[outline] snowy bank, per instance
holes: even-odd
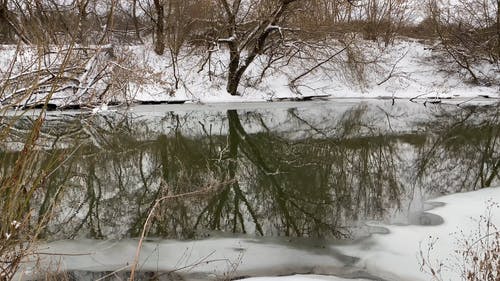
[[[337,277],[332,276],[310,275],[293,275],[293,276],[271,277],[260,277],[244,279],[244,280],[251,281],[319,281],[323,280],[324,281],[369,281],[366,279],[348,279]]]
[[[441,273],[443,280],[467,280],[461,276],[462,268],[458,267],[462,258],[456,251],[466,250],[461,246],[461,241],[465,239],[474,242],[474,236],[479,232],[479,220],[486,215],[488,207],[494,202],[498,202],[500,195],[500,188],[496,187],[472,192],[455,194],[438,198],[431,202],[445,204],[427,212],[443,217],[444,223],[437,226],[384,226],[391,232],[387,234],[376,234],[360,243],[343,247],[334,247],[340,249],[343,253],[361,258],[355,265],[385,280],[399,280],[412,281],[429,280],[431,276],[421,271],[419,264],[422,260],[418,253],[423,250],[424,258],[432,243],[432,250],[430,254],[430,260],[434,265],[436,270],[440,262],[446,266]],[[490,221],[496,226],[500,226],[500,214],[497,210],[497,206],[492,208]]]
[[[399,98],[433,102],[452,99],[500,98],[498,85],[486,86],[473,85],[464,80],[460,70],[452,71],[437,60],[438,53],[425,43],[410,39],[401,39],[388,47],[382,47],[377,43],[358,39],[353,44],[356,54],[363,63],[349,63],[350,57],[336,41],[331,42],[332,48],[325,50],[313,49],[309,51],[315,54],[313,59],[283,59],[275,61],[269,68],[267,56],[260,56],[248,69],[239,88],[239,96],[231,96],[226,91],[226,80],[227,52],[222,49],[213,53],[207,63],[206,53],[201,50],[187,50],[178,57],[178,68],[175,73],[170,56],[156,56],[151,46],[94,46],[75,50],[69,65],[61,68],[69,51],[57,46],[45,58],[39,58],[35,49],[28,47],[18,54],[15,46],[0,46],[0,65],[3,70],[12,68],[12,72],[3,72],[0,82],[5,88],[0,97],[0,104],[4,106],[11,105],[30,106],[39,105],[47,101],[51,106],[68,108],[89,107],[112,104],[155,103],[179,103],[190,102],[209,103],[232,102],[253,102],[309,99],[307,97],[334,98]],[[42,59],[49,62],[42,65],[35,62]],[[32,77],[40,80],[34,87]],[[56,71],[62,71],[63,77],[55,75]],[[327,60],[336,52],[340,53],[332,59]],[[319,69],[314,67],[325,61]]]
[[[286,61],[278,61],[271,69],[267,70],[266,75],[261,79],[260,75],[266,66],[266,57],[262,57],[249,68],[244,85],[240,86],[240,96],[230,96],[225,89],[225,66],[228,59],[223,51],[216,53],[213,59],[214,65],[208,74],[206,69],[199,67],[203,56],[186,56],[179,63],[181,67],[182,86],[178,89],[171,89],[176,99],[206,103],[221,102],[237,102],[278,101],[284,99],[298,99],[313,96],[336,98],[392,98],[425,100],[467,98],[500,98],[498,86],[485,87],[472,85],[463,81],[463,77],[458,69],[454,74],[447,71],[444,66],[435,60],[436,54],[429,45],[415,40],[407,39],[398,41],[393,45],[385,48],[374,42],[359,40],[357,49],[369,62],[360,69],[354,69],[361,66],[349,65],[347,56],[343,53],[320,69],[316,69],[291,85],[292,80],[314,67],[317,62],[332,54],[327,51],[318,51],[316,61],[306,62],[298,60]],[[142,67],[151,69],[171,85],[173,74],[169,68],[170,62],[166,56],[157,56],[151,49],[142,47],[130,47],[129,51],[136,56],[136,60],[145,62]],[[136,101],[165,101],[171,99],[159,90],[154,91],[149,86],[144,88],[138,87],[133,96]]]
[[[440,239],[434,244],[431,256],[433,260],[452,266],[457,248],[457,241],[478,231],[478,220],[486,211],[491,202],[500,198],[500,188],[489,188],[483,190],[440,197],[433,201],[434,208],[426,212],[443,217],[444,223],[437,225],[376,225],[386,228],[387,232],[377,232],[364,239],[350,242],[314,241],[291,238],[278,238],[230,237],[190,241],[160,240],[149,239],[145,241],[140,254],[139,269],[145,271],[176,272],[191,280],[211,280],[222,277],[274,276],[300,274],[316,274],[375,280],[413,281],[428,280],[428,276],[420,270],[420,250],[426,252],[429,242],[435,241],[432,237]],[[36,273],[36,268],[54,268],[72,271],[91,271],[104,272],[129,270],[137,247],[137,240],[102,241],[92,240],[68,240],[39,245],[38,255],[32,258],[38,261],[39,267],[27,263],[22,273],[28,279]],[[248,279],[253,281],[274,280],[345,280],[338,277],[312,276],[302,276],[284,277],[277,279]],[[444,280],[460,280],[460,268],[453,268],[441,271]],[[491,222],[500,226],[500,213],[491,211]]]

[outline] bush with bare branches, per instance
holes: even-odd
[[[444,54],[448,57],[452,67],[458,66],[467,76],[469,80],[475,84],[486,85],[498,84],[498,80],[500,71],[500,1],[496,0],[482,1],[484,0],[459,0],[456,5],[451,5],[440,0],[429,0],[428,5],[428,10],[429,18],[432,19],[435,31],[440,41],[439,47]]]
[[[425,272],[431,277],[433,281],[445,281],[446,272],[452,272],[459,273],[460,280],[467,281],[496,281],[500,279],[500,231],[497,226],[492,222],[492,212],[497,212],[500,207],[499,203],[489,202],[486,214],[481,216],[477,222],[477,228],[471,233],[466,233],[461,231],[457,234],[456,243],[458,247],[455,251],[455,255],[451,259],[443,260],[436,260],[432,257],[433,253],[434,247],[438,241],[437,239],[432,240],[427,251],[421,250],[419,254],[420,260],[421,270]]]

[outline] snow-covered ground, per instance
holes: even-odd
[[[500,186],[472,192],[455,194],[438,198],[432,201],[434,207],[427,212],[444,218],[444,223],[437,225],[377,225],[379,230],[368,237],[357,241],[348,242],[336,241],[311,241],[302,244],[300,239],[286,238],[225,237],[191,241],[157,240],[151,239],[144,242],[140,256],[139,269],[149,271],[167,271],[176,270],[190,280],[210,280],[218,277],[259,276],[274,276],[289,275],[289,277],[247,279],[253,281],[318,280],[362,280],[420,281],[429,280],[429,276],[421,271],[419,251],[423,252],[426,259],[430,244],[434,242],[429,260],[436,265],[443,262],[444,268],[440,273],[443,280],[461,280],[460,258],[461,240],[474,239],[481,227],[480,219],[489,212],[489,221],[496,225],[500,225],[500,213],[495,206],[489,208],[500,196]],[[36,258],[42,268],[53,268],[70,270],[93,271],[126,271],[134,259],[138,240],[103,241],[93,240],[68,240],[39,245],[39,252],[44,253]],[[27,279],[34,274],[34,265],[26,264],[23,274]],[[314,275],[292,275],[294,274],[316,274]],[[381,227],[388,231],[380,231]]]
[[[200,72],[199,61],[202,57],[195,58],[190,57],[180,61],[181,67],[182,87],[175,91],[175,98],[190,100],[206,103],[219,102],[266,101],[305,96],[327,95],[333,98],[398,98],[409,99],[413,98],[428,99],[439,98],[444,99],[485,97],[500,98],[498,86],[483,87],[464,82],[464,78],[458,70],[454,73],[446,71],[446,67],[434,61],[432,47],[412,39],[398,40],[394,45],[385,48],[373,42],[359,41],[360,48],[367,61],[374,61],[363,66],[363,70],[357,70],[346,64],[347,58],[341,53],[337,59],[328,64],[322,69],[316,70],[298,81],[295,89],[290,89],[290,81],[315,65],[318,61],[310,63],[292,61],[290,65],[277,63],[275,68],[270,69],[260,84],[253,84],[264,66],[265,58],[261,58],[250,67],[243,81],[252,87],[239,86],[241,96],[230,96],[225,90],[225,69],[220,62],[214,65],[212,78],[208,76],[205,70]],[[150,48],[134,47],[132,53],[144,61],[145,65],[156,73],[161,72],[165,81],[171,80],[172,74],[168,66],[170,63],[165,56],[157,56]],[[162,100],[166,98],[162,91],[139,87],[133,96],[138,100]],[[223,62],[227,61],[224,51],[220,51],[213,60]],[[328,51],[322,56],[329,56]],[[356,80],[361,77],[363,81]]]
[[[376,43],[358,39],[352,44],[360,59],[371,63],[348,63],[347,52],[340,52],[337,57],[296,81],[291,88],[291,81],[343,48],[332,41],[330,50],[318,49],[314,59],[279,60],[261,77],[267,58],[262,56],[254,62],[245,74],[239,88],[240,96],[230,96],[225,89],[226,79],[227,51],[221,50],[213,53],[210,61],[206,62],[206,53],[201,50],[187,50],[179,56],[178,71],[175,75],[169,55],[157,56],[151,46],[115,46],[93,47],[93,55],[81,62],[75,62],[69,74],[70,78],[53,93],[49,86],[43,86],[40,92],[32,92],[24,80],[14,89],[9,88],[0,98],[2,106],[13,103],[24,104],[28,99],[30,104],[42,101],[48,93],[52,94],[50,103],[61,106],[82,105],[90,102],[92,106],[116,102],[194,102],[207,103],[230,102],[256,102],[313,96],[327,96],[331,98],[358,98],[449,99],[500,98],[498,84],[488,87],[469,84],[457,67],[455,71],[449,71],[450,67],[439,63],[434,57],[436,53],[430,45],[411,39],[398,39],[395,44],[385,48]],[[64,52],[59,49],[48,60],[50,65],[40,65],[34,57],[36,52],[27,48],[16,55],[16,46],[0,46],[1,83],[10,83],[8,87],[13,87],[12,79],[6,81],[13,57],[17,58],[10,77],[31,77],[24,74],[34,75],[42,72],[42,79],[50,79],[49,72],[54,72],[64,57]],[[12,99],[11,92],[28,95]],[[178,88],[174,88],[176,75],[179,79]],[[108,55],[111,47],[114,55]]]
[[[368,281],[368,279],[349,279],[332,276],[312,275],[291,275],[293,276],[271,277],[258,277],[245,279],[243,280],[252,281],[323,281]]]

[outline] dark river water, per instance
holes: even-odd
[[[495,105],[480,106],[426,105],[397,101],[394,105],[389,101],[318,101],[303,103],[284,103],[229,105],[140,106],[127,111],[119,110],[95,115],[77,112],[49,113],[40,134],[38,164],[41,168],[57,160],[58,164],[32,202],[33,209],[41,217],[53,202],[57,202],[48,226],[41,236],[47,241],[84,238],[108,240],[139,237],[147,218],[151,214],[148,237],[183,240],[244,234],[257,237],[293,237],[309,239],[356,239],[370,232],[362,223],[371,220],[402,224],[438,224],[440,219],[422,215],[425,208],[424,200],[444,194],[478,189],[498,184],[500,164],[500,131],[499,108]],[[3,124],[13,123],[8,140],[0,145],[0,172],[7,173],[17,158],[27,133],[33,125],[35,118],[26,115],[13,121],[9,118],[2,119]]]

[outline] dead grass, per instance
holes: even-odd
[[[457,248],[450,258],[445,260],[436,260],[433,255],[434,246],[438,243],[438,239],[434,239],[430,242],[426,251],[421,250],[419,254],[421,270],[429,275],[433,281],[443,281],[448,280],[443,277],[443,272],[459,272],[461,281],[496,281],[500,280],[500,232],[498,228],[492,221],[492,213],[499,211],[500,207],[499,203],[489,202],[486,213],[477,220],[477,227],[475,231],[471,233],[466,233],[462,231],[456,234],[456,242]]]
[[[0,132],[0,159],[2,163],[0,170],[0,280],[12,280],[18,274],[24,259],[32,253],[36,246],[38,237],[43,231],[51,215],[52,208],[57,204],[57,200],[52,201],[45,212],[41,214],[32,209],[31,202],[47,185],[49,177],[58,169],[65,158],[63,154],[54,154],[46,160],[42,160],[43,151],[39,148],[39,138],[45,119],[48,102],[58,85],[51,84],[45,99],[45,105],[34,117],[30,130],[22,134],[24,143],[20,146],[9,147],[8,145],[11,141],[10,137],[15,124],[28,112],[24,111],[14,111],[8,107],[0,107],[0,116],[3,123]],[[20,99],[24,99],[32,95],[39,85],[40,81],[36,75]],[[1,92],[6,93],[5,87],[10,87],[9,79],[13,73],[7,71],[7,75],[0,84]],[[55,70],[55,76],[62,75],[61,69],[65,68],[70,57],[70,53],[66,53],[59,70]],[[38,57],[34,64],[42,65],[42,58]],[[16,57],[12,60],[15,64]]]

